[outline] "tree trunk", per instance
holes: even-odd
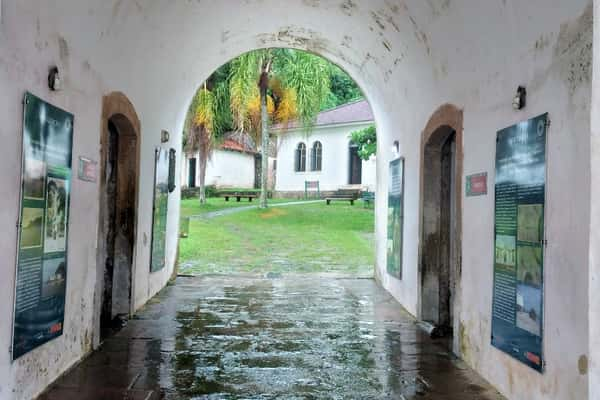
[[[267,186],[268,178],[268,168],[269,146],[268,117],[267,106],[266,91],[261,91],[260,99],[261,103],[261,131],[262,139],[261,152],[262,156],[261,163],[262,161],[261,172],[261,185],[260,208],[267,208],[267,198],[268,190]]]
[[[267,186],[268,178],[268,167],[269,145],[268,119],[267,96],[267,91],[269,84],[269,75],[272,62],[270,51],[268,51],[268,56],[263,61],[262,70],[259,83],[261,114],[261,133],[262,139],[261,152],[262,156],[261,179],[261,185],[260,208],[267,208],[267,198],[268,190]]]
[[[206,145],[202,140],[199,146],[199,180],[198,184],[199,190],[199,199],[201,205],[206,203],[205,178],[208,158],[209,154],[206,148]]]

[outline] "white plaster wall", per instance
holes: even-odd
[[[215,185],[219,188],[254,188],[254,155],[252,154],[223,150],[214,150],[207,163],[205,182],[206,185]],[[182,163],[182,168],[180,174],[182,185],[187,186],[188,181],[189,162],[187,158]],[[200,180],[199,161],[199,154],[197,153],[192,156],[196,158],[196,186],[198,186]]]
[[[269,157],[268,160],[268,180],[267,182],[269,190],[275,190],[276,174],[277,159],[273,157]]]
[[[337,190],[342,186],[348,185],[349,179],[349,137],[351,132],[368,127],[373,123],[358,123],[333,126],[315,127],[310,133],[295,129],[286,131],[278,136],[278,161],[276,175],[276,191],[304,191],[306,181],[319,181],[320,190],[325,191]],[[315,141],[320,141],[323,147],[322,166],[322,171],[310,171],[310,151]],[[295,172],[295,155],[296,147],[301,141],[307,146],[306,165],[306,172]],[[374,181],[370,182],[374,187]]]
[[[0,241],[0,292],[4,294],[0,306],[0,399],[23,399],[30,398],[55,378],[62,371],[92,348],[94,296],[96,269],[95,253],[98,212],[98,184],[83,182],[73,177],[70,203],[78,205],[70,208],[67,296],[65,314],[64,335],[11,363],[10,356],[12,325],[17,237],[16,222],[18,217],[21,157],[22,117],[22,101],[24,93],[28,90],[54,104],[75,114],[73,150],[73,166],[80,155],[98,160],[99,146],[99,132],[102,86],[100,78],[80,60],[72,58],[63,51],[61,56],[58,34],[46,30],[50,21],[37,22],[34,15],[26,16],[32,7],[3,1],[2,6],[2,21],[0,27],[0,137],[3,143],[0,160],[0,191],[1,201],[0,222],[4,227]],[[47,87],[48,66],[57,63],[65,73],[64,92],[50,93]],[[92,133],[86,140],[86,132]],[[22,29],[27,25],[32,29]]]
[[[206,181],[207,185],[216,185],[221,188],[231,187],[232,188],[253,188],[255,177],[254,155],[250,154],[230,151],[216,150],[213,153],[207,164]]]
[[[13,363],[9,353],[12,327],[15,271],[16,228],[5,229],[0,240],[0,250],[3,255],[0,265],[0,289],[6,296],[0,308],[0,399],[31,399],[89,351],[98,339],[98,333],[94,325],[98,315],[98,288],[96,259],[99,184],[80,181],[76,177],[77,157],[82,156],[99,161],[102,96],[116,89],[131,94],[131,84],[110,84],[87,56],[69,38],[78,36],[85,45],[80,46],[109,58],[118,57],[119,50],[112,55],[100,51],[99,39],[108,18],[85,22],[94,15],[93,4],[89,3],[91,15],[86,10],[89,5],[77,2],[41,3],[34,1],[3,1],[0,29],[0,118],[3,122],[0,128],[0,136],[4,143],[1,160],[2,208],[0,212],[0,223],[5,226],[15,227],[19,208],[19,197],[22,125],[22,97],[27,90],[74,114],[73,171],[69,226],[67,296],[65,315],[64,335],[38,348]],[[133,289],[136,308],[143,304],[164,285],[171,273],[176,249],[172,239],[168,246],[168,267],[155,274],[149,274],[149,249],[151,226],[154,147],[160,144],[160,126],[174,132],[176,124],[164,123],[138,108],[143,130],[140,188],[140,202],[134,272],[136,277]],[[64,83],[62,92],[52,93],[47,89],[47,75],[49,67],[55,64],[59,66]],[[171,196],[168,232],[171,238],[176,238],[179,194],[174,192]],[[179,150],[180,137],[172,144]]]
[[[258,47],[285,46],[307,49],[325,56],[345,68],[365,92],[374,113],[378,132],[376,223],[378,280],[415,315],[418,310],[419,193],[420,135],[433,111],[447,101],[464,109],[464,174],[488,170],[493,183],[494,138],[496,130],[548,110],[552,119],[549,141],[547,224],[549,244],[546,254],[546,373],[540,376],[490,346],[492,275],[493,190],[487,197],[463,199],[463,223],[461,341],[467,361],[513,400],[588,399],[588,378],[577,369],[579,357],[588,353],[588,267],[590,200],[589,138],[591,38],[589,18],[578,18],[593,4],[587,0],[507,0],[502,2],[397,0],[365,0],[279,1],[273,0],[172,2],[65,0],[44,3],[34,0],[2,0],[0,35],[0,135],[2,139],[0,225],[14,227],[18,208],[21,97],[26,88],[76,114],[74,154],[98,159],[101,97],[114,90],[125,92],[137,110],[142,127],[138,225],[134,290],[136,308],[166,284],[176,255],[179,194],[171,194],[167,245],[168,269],[148,275],[152,201],[153,148],[160,144],[160,129],[171,131],[171,141],[163,146],[181,150],[181,133],[186,110],[197,87],[220,65],[242,52]],[[0,353],[0,399],[30,399],[90,349],[96,268],[95,255],[98,186],[74,180],[71,213],[67,317],[65,335],[12,364],[6,351]],[[385,249],[388,164],[394,139],[400,142],[400,154],[406,158],[404,273],[403,282],[385,275]],[[9,295],[0,305],[0,348],[8,349],[12,313],[16,230],[8,228],[1,234],[0,290]],[[48,67],[56,62],[64,73],[66,90],[53,95],[44,88]],[[528,108],[516,114],[509,105],[518,84],[528,86]]]
[[[382,239],[378,241],[379,280],[413,312],[417,311],[419,278],[416,272],[418,245],[419,135],[436,107],[449,101],[464,110],[464,174],[489,171],[491,190],[489,196],[478,198],[463,198],[463,236],[461,294],[461,348],[466,361],[511,399],[593,399],[588,395],[586,371],[578,369],[578,360],[587,355],[588,319],[587,276],[588,226],[583,221],[589,220],[589,156],[588,152],[591,50],[589,3],[585,1],[563,2],[509,2],[493,4],[462,1],[437,10],[433,15],[413,15],[415,21],[428,20],[427,27],[421,24],[429,51],[427,61],[433,68],[432,87],[417,90],[427,99],[420,98],[413,87],[404,88],[404,93],[411,102],[410,108],[394,110],[401,153],[406,159],[406,210],[404,256],[405,279],[401,282],[384,275],[385,249]],[[549,241],[546,257],[545,340],[546,371],[543,376],[516,362],[490,345],[494,208],[493,191],[495,144],[495,133],[499,129],[548,111],[552,120],[548,148],[547,234]],[[387,185],[387,162],[383,159],[391,143],[379,140],[378,162],[379,194]],[[511,109],[511,99],[519,84],[526,84],[529,93],[527,109],[517,113]],[[378,207],[385,206],[386,198],[378,195]],[[385,125],[380,131],[389,131],[392,127]],[[423,86],[425,80],[415,79]],[[456,21],[470,21],[462,25]]]
[[[375,192],[376,188],[376,171],[377,167],[376,156],[371,156],[371,158],[362,162],[362,176],[361,181],[364,188],[371,192]]]
[[[600,221],[600,57],[600,25],[597,21],[600,16],[600,2],[594,2],[594,52],[592,94],[590,151],[591,156],[590,203],[590,218],[589,222],[590,232],[589,255],[589,284],[588,288],[589,300],[588,316],[589,326],[589,399],[600,398],[600,317],[600,268]]]
[[[505,8],[500,4],[483,11],[483,4],[479,4],[470,11],[481,14],[494,13],[496,17],[471,19],[473,26],[447,36],[449,21],[466,16],[464,10],[450,10],[449,15],[434,22],[428,30],[439,39],[431,44],[437,50],[435,56],[442,99],[446,98],[464,108],[464,174],[488,171],[493,185],[496,130],[548,111],[552,122],[548,135],[547,167],[546,232],[549,243],[545,253],[545,294],[544,349],[547,365],[545,374],[541,375],[518,363],[489,345],[491,329],[490,324],[494,214],[493,186],[489,196],[477,198],[463,198],[463,237],[461,294],[462,300],[460,340],[464,358],[511,399],[584,399],[588,398],[586,370],[579,371],[578,360],[587,355],[588,325],[587,313],[588,297],[584,290],[588,283],[587,265],[588,234],[589,206],[589,160],[591,49],[591,4],[586,1],[558,2],[507,2]],[[509,102],[520,83],[528,88],[528,105],[524,111],[514,113]],[[456,55],[456,43],[469,41],[469,47],[460,49],[460,60]],[[475,28],[483,34],[474,41],[471,28]]]
[[[197,158],[197,154],[193,154],[188,156],[186,155],[180,158],[180,173],[179,173],[181,185],[184,186],[188,186],[189,161],[188,157],[193,158]]]

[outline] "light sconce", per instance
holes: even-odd
[[[163,130],[161,132],[161,143],[165,143],[169,141],[170,137],[169,131]]]
[[[517,90],[517,92],[513,100],[513,109],[517,111],[522,109],[525,108],[526,104],[526,98],[527,94],[526,89],[524,86],[519,86]]]
[[[59,67],[55,66],[50,69],[48,77],[48,86],[50,90],[54,91],[58,91],[62,89],[62,84],[58,68]]]

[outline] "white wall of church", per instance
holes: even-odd
[[[464,112],[464,174],[488,171],[490,194],[476,198],[465,198],[463,187],[461,274],[459,282],[460,328],[457,333],[459,351],[466,361],[511,400],[596,399],[593,387],[600,386],[598,339],[589,337],[589,326],[597,335],[597,307],[588,296],[589,280],[599,275],[589,273],[589,257],[598,264],[592,244],[597,242],[596,209],[590,215],[590,180],[596,189],[597,177],[590,172],[590,116],[592,45],[592,0],[546,0],[483,2],[460,0],[449,2],[377,0],[344,2],[328,1],[317,2],[268,0],[240,2],[232,9],[230,2],[138,2],[78,0],[2,0],[0,31],[0,136],[3,145],[0,160],[0,225],[6,228],[0,236],[0,291],[6,295],[0,306],[0,375],[0,400],[31,399],[90,350],[97,336],[94,325],[97,267],[96,256],[99,185],[73,179],[69,243],[65,334],[12,363],[9,355],[14,296],[16,230],[19,202],[22,97],[26,89],[75,114],[74,155],[99,160],[102,96],[116,90],[125,93],[139,113],[142,130],[134,296],[138,308],[166,284],[176,260],[179,193],[170,195],[166,269],[149,274],[154,153],[162,128],[171,132],[171,141],[161,145],[181,150],[181,133],[187,107],[197,87],[220,65],[243,52],[260,47],[282,46],[307,49],[325,56],[348,71],[365,92],[375,115],[378,133],[376,221],[377,276],[382,285],[413,314],[419,314],[420,188],[421,134],[433,112],[444,103],[452,103]],[[493,186],[496,130],[548,111],[552,122],[548,138],[548,187],[546,217],[548,244],[545,256],[545,374],[539,374],[490,346],[492,300],[494,203]],[[397,140],[406,163],[403,281],[386,275],[387,182],[392,143]],[[46,88],[47,72],[51,65],[58,65],[64,77],[64,90],[54,93]],[[518,84],[528,87],[528,104],[523,111],[515,112],[510,105]],[[592,345],[591,375],[587,376],[586,360]],[[596,134],[591,143],[597,161]]]
[[[302,130],[295,129],[279,134],[278,138],[276,191],[289,192],[303,192],[305,187],[305,181],[319,181],[320,191],[333,191],[348,185],[350,176],[349,165],[349,154],[350,133],[370,126],[373,123],[357,123],[333,126],[318,126],[307,133]],[[376,178],[373,161],[362,161],[362,186],[375,189]],[[323,147],[322,167],[321,171],[311,171],[310,150],[316,141],[320,141]],[[302,142],[307,146],[306,163],[306,171],[300,172],[295,172],[295,154],[297,146]]]

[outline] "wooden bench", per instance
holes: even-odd
[[[367,191],[362,193],[361,199],[363,202],[363,207],[368,207],[373,203],[374,203],[375,198],[375,194],[376,193]]]
[[[329,196],[325,198],[327,206],[333,201],[349,201],[352,206],[354,203],[360,196],[360,190],[350,189],[338,189],[334,194]]]
[[[223,194],[220,196],[225,198],[225,201],[229,201],[229,198],[236,198],[236,202],[240,202],[242,198],[247,198],[250,203],[253,199],[258,198],[258,195],[254,194],[237,194],[233,193],[235,194]]]

